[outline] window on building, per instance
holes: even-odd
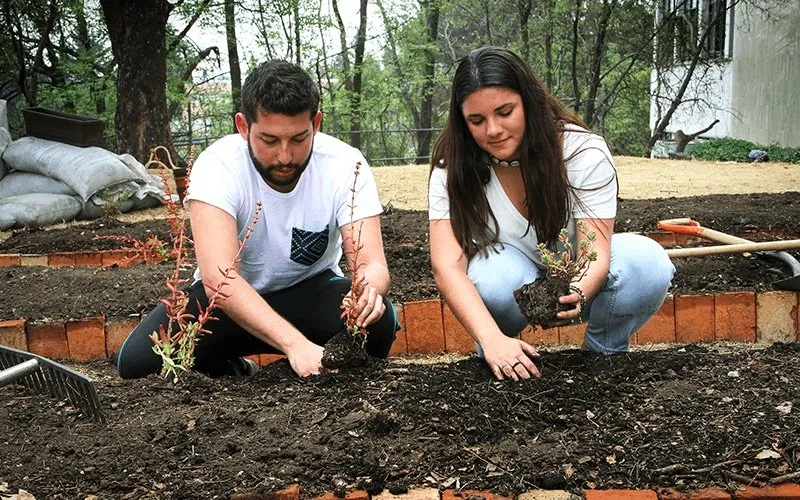
[[[726,0],[660,0],[659,5],[658,22],[660,23],[657,41],[656,59],[658,65],[665,66],[690,60],[705,30],[710,30],[702,48],[701,56],[711,58],[722,58],[727,56],[726,44],[728,34],[726,29],[727,19],[730,13]]]

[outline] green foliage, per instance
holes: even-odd
[[[769,161],[777,162],[800,163],[800,148],[783,147],[775,145],[765,146],[744,140],[731,138],[722,138],[703,141],[689,146],[686,151],[696,158],[712,161],[724,161],[749,162],[748,155],[751,150],[755,149],[767,151],[769,155]]]

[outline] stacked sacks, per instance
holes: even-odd
[[[0,134],[0,146],[7,173],[0,169],[0,231],[14,227],[39,226],[80,218],[96,218],[104,214],[103,205],[110,203],[120,212],[156,206],[161,203],[164,192],[162,178],[148,173],[142,164],[130,155],[118,155],[99,147],[84,148],[33,137],[24,137],[16,141],[10,141],[10,136],[4,148]]]

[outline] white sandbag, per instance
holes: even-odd
[[[7,116],[7,101],[0,98],[0,128],[8,130],[9,128]]]
[[[69,186],[58,180],[43,175],[27,172],[15,171],[10,173],[0,181],[0,199],[18,195],[34,193],[63,194],[73,196],[77,195]]]
[[[0,230],[4,230],[10,227],[39,227],[59,222],[72,220],[81,212],[82,204],[77,197],[60,194],[43,194],[35,193],[15,196],[0,200]],[[13,219],[13,225],[2,228],[2,224],[9,224]]]
[[[82,148],[66,144],[33,137],[24,137],[11,143],[5,151],[3,158],[9,168],[40,174],[60,180],[72,188],[84,202],[102,190],[138,179],[136,175],[116,154],[99,147]]]
[[[10,134],[6,128],[0,126],[0,181],[8,174],[8,169],[2,157],[7,147],[12,141]]]

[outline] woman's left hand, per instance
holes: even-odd
[[[582,314],[582,308],[581,306],[582,298],[579,293],[571,290],[570,294],[559,297],[559,304],[565,304],[573,306],[568,309],[557,313],[556,318],[557,322],[556,326],[561,326],[579,322]]]

